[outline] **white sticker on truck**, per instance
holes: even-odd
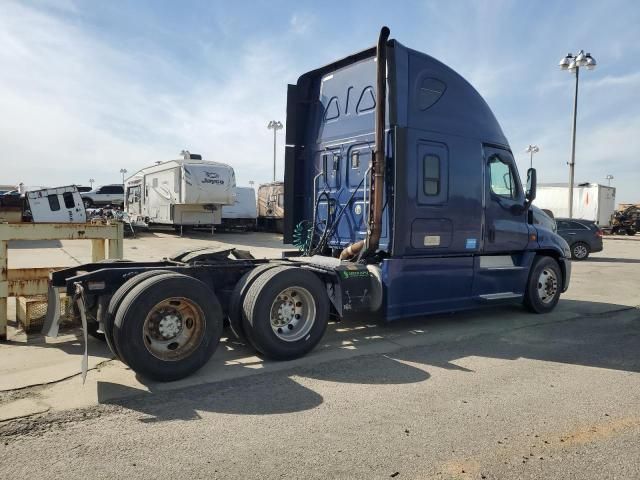
[[[424,240],[423,242],[424,246],[432,247],[441,245],[440,244],[440,236],[432,235],[426,235],[424,236]]]

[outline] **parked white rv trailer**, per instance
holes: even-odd
[[[260,185],[258,189],[258,228],[260,229],[282,233],[284,229],[284,182],[278,181],[271,183]]]
[[[250,187],[236,187],[236,198],[233,205],[227,205],[222,207],[222,219],[221,228],[228,229],[255,230],[257,219],[257,209],[256,194],[254,189]]]
[[[52,222],[59,223],[86,223],[86,211],[81,197],[75,185],[68,186],[27,191],[25,195],[27,202],[27,207],[30,211],[33,222],[38,223]]]
[[[594,183],[585,183],[574,186],[573,197],[573,218],[591,220],[600,226],[607,226],[615,209],[615,188]],[[564,218],[569,217],[568,204],[569,189],[567,184],[538,184],[537,188],[536,197],[533,203],[540,208],[551,210],[555,217]]]
[[[216,162],[202,160],[186,152],[186,158],[164,162],[141,170],[126,180],[125,187],[125,209],[134,223],[139,223],[181,226],[204,226],[220,224],[222,206],[234,204],[236,191],[234,170],[231,166]]]

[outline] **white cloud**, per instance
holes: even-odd
[[[314,16],[310,14],[297,12],[292,15],[290,19],[290,26],[292,31],[297,34],[304,34],[308,32],[312,26],[314,21]]]
[[[272,118],[284,119],[286,96],[286,79],[295,79],[296,75],[282,59],[287,57],[274,40],[244,44],[223,81],[191,74],[181,66],[165,59],[161,52],[141,51],[134,44],[128,50],[119,50],[89,35],[66,16],[45,13],[21,4],[4,3],[0,8],[0,57],[4,72],[0,79],[0,135],[3,182],[52,185],[85,182],[91,177],[105,183],[119,179],[118,171],[122,166],[132,172],[156,161],[174,158],[183,147],[202,154],[207,158],[232,164],[241,183],[270,180],[272,139],[265,123]],[[282,171],[284,135],[279,135],[279,170]],[[177,90],[165,85],[181,85]]]

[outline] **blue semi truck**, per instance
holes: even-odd
[[[73,296],[88,331],[104,336],[114,354],[141,375],[166,382],[189,375],[207,362],[219,343],[224,325],[266,357],[285,360],[303,356],[320,342],[331,316],[342,320],[352,314],[369,312],[387,320],[517,302],[536,313],[550,312],[570,283],[570,249],[561,237],[533,221],[530,206],[536,191],[536,170],[530,169],[523,187],[508,142],[486,102],[466,80],[443,63],[389,39],[389,29],[383,27],[376,46],[302,75],[288,90],[285,171],[285,243],[294,243],[299,250],[284,253],[282,259],[254,259],[247,251],[202,249],[184,252],[158,262],[115,261],[78,266],[51,274],[49,310],[44,328],[51,333],[57,331],[57,299],[61,290]]]

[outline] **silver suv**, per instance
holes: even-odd
[[[124,203],[124,189],[122,184],[114,184],[110,185],[106,185],[98,187],[88,192],[85,192],[81,194],[85,208],[90,208],[99,206],[114,205],[122,206]]]

